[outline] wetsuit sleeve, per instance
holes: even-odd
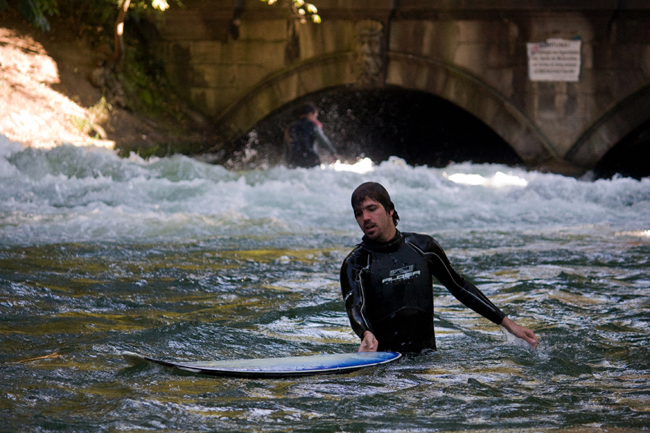
[[[455,271],[441,246],[430,236],[420,236],[416,239],[412,239],[410,243],[420,250],[429,263],[432,273],[449,291],[455,298],[474,311],[496,324],[501,324],[505,314],[498,308],[475,286],[471,283],[467,281]]]
[[[292,159],[292,142],[290,134],[290,126],[285,129],[284,133],[283,140],[285,147],[285,160],[287,161],[291,161]]]
[[[359,263],[360,256],[354,250],[346,259],[343,263],[340,273],[340,282],[345,306],[353,331],[362,339],[365,331],[372,330],[368,323],[364,317],[364,296],[362,278],[363,267]]]
[[[332,155],[336,154],[336,150],[335,149],[330,141],[324,133],[322,128],[321,127],[317,125],[314,129],[315,138],[318,142],[318,143],[323,145],[326,146]]]

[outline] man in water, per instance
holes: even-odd
[[[477,287],[465,280],[454,270],[441,246],[429,235],[401,232],[396,229],[399,218],[388,193],[382,185],[371,181],[359,186],[352,195],[351,202],[357,222],[364,234],[362,241],[346,258],[341,268],[340,281],[346,308],[353,330],[362,339],[359,351],[380,351],[417,352],[427,348],[436,349],[433,322],[433,299],[432,280],[433,276],[465,305],[495,323],[501,325],[514,335],[525,340],[533,347],[537,346],[538,340],[532,330],[516,324],[492,303]]]
[[[317,120],[318,114],[318,109],[313,103],[308,103],[301,107],[300,115],[300,119],[294,122],[285,130],[284,139],[286,147],[286,157],[289,167],[300,167],[309,168],[320,165],[321,161],[317,149],[316,142],[326,147],[332,155],[334,159],[339,159],[336,151],[330,141],[325,135],[322,128],[322,124]]]

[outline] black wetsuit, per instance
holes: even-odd
[[[404,352],[418,352],[426,348],[435,348],[435,337],[433,325],[433,299],[432,280],[433,276],[465,305],[498,325],[505,316],[478,288],[466,281],[454,270],[440,245],[431,236],[412,233],[398,233],[391,241],[384,243],[374,243],[366,238],[349,254],[342,265],[340,277],[342,292],[347,312],[354,332],[361,338],[366,330],[372,331],[378,341],[380,350],[390,350]]]
[[[332,154],[337,153],[328,138],[325,136],[319,123],[316,123],[305,117],[303,117],[290,125],[285,133],[285,140],[287,148],[286,158],[289,166],[296,167],[303,167],[308,168],[320,165],[320,160],[316,146],[317,141],[321,144],[325,145]]]

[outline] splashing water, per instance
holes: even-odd
[[[111,151],[63,146],[49,150],[26,149],[0,138],[0,323],[2,374],[0,413],[7,431],[100,431],[161,429],[169,431],[361,431],[369,430],[430,431],[484,430],[543,431],[561,428],[640,430],[650,425],[650,313],[650,180],[615,179],[590,182],[499,165],[455,164],[442,169],[411,167],[396,157],[376,166],[368,160],[292,171],[282,167],[250,172],[232,172],[180,156],[158,159],[118,159]],[[353,352],[359,342],[350,330],[338,287],[338,269],[343,258],[361,237],[348,201],[355,186],[370,179],[386,186],[401,216],[400,230],[430,233],[444,246],[456,268],[475,282],[507,314],[536,331],[542,342],[535,352],[457,302],[442,286],[434,285],[438,350],[353,374],[282,380],[225,379],[184,374],[158,368],[129,368],[118,354],[127,349],[169,358],[200,360]]]

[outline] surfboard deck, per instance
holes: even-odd
[[[279,378],[325,374],[340,374],[388,363],[399,359],[402,355],[396,352],[366,352],[271,358],[189,362],[191,361],[166,361],[131,352],[122,352],[123,358],[133,366],[148,363],[152,363],[185,371],[195,373],[219,376],[258,378]]]

